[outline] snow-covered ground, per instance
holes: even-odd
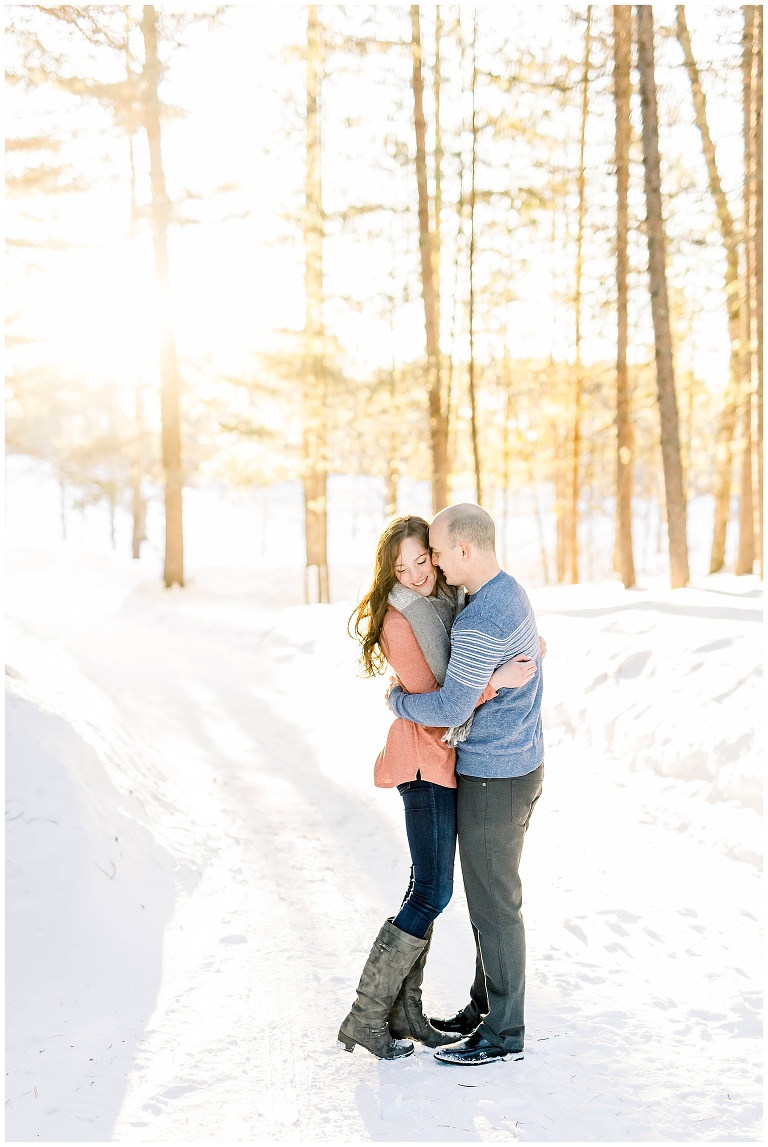
[[[8,556],[7,994],[6,1133],[8,1141],[205,1140],[452,1142],[491,1141],[756,1141],[761,1139],[760,844],[761,588],[753,578],[708,578],[674,594],[657,582],[631,593],[614,583],[533,590],[540,630],[546,637],[546,780],[523,858],[529,955],[526,1060],[470,1070],[440,1066],[426,1049],[396,1064],[338,1050],[335,1038],[375,932],[400,902],[408,871],[399,795],[372,787],[372,765],[389,721],[381,682],[357,678],[354,646],[345,632],[349,604],[300,606],[301,569],[240,563],[199,568],[184,591],[161,589],[155,557],[137,562],[55,543],[32,549],[26,536]],[[437,924],[424,991],[432,1011],[453,1010],[466,1001],[474,951],[459,879],[454,900]],[[335,582],[352,598],[361,568],[338,568]]]

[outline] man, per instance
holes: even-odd
[[[428,727],[458,726],[475,712],[470,733],[457,747],[457,815],[459,850],[469,912],[477,948],[476,973],[468,1005],[450,1019],[430,1021],[442,1031],[455,1032],[458,1042],[440,1049],[434,1054],[442,1063],[475,1065],[498,1059],[522,1059],[524,1032],[525,943],[519,866],[525,832],[542,787],[543,762],[541,654],[535,619],[526,593],[514,578],[501,570],[496,557],[494,524],[488,512],[473,504],[457,504],[439,512],[432,521],[429,538],[433,562],[441,568],[449,584],[465,586],[471,599],[455,621],[451,634],[451,654],[444,685],[438,692],[408,696],[397,686],[389,692],[389,705],[395,714]],[[475,706],[495,667],[522,654],[534,660],[537,671],[524,687],[504,690],[475,711]]]

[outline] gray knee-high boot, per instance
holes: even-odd
[[[357,1043],[379,1058],[393,1060],[413,1053],[413,1044],[393,1038],[387,1024],[388,1013],[404,979],[428,942],[414,937],[398,928],[388,919],[382,927],[374,943],[358,984],[357,997],[350,1012],[341,1025],[338,1038],[347,1051],[352,1052]]]
[[[461,1037],[453,1033],[444,1033],[433,1027],[424,1013],[421,988],[426,960],[432,938],[433,926],[429,927],[425,939],[425,946],[408,973],[390,1010],[388,1018],[388,1026],[393,1037],[397,1039],[413,1038],[429,1047],[437,1047],[454,1042]]]

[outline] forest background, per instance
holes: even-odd
[[[207,490],[248,507],[247,528],[269,549],[269,515],[288,525],[291,550],[306,567],[306,600],[331,600],[335,507],[353,498],[364,520],[357,559],[365,562],[386,513],[426,513],[460,497],[478,500],[497,517],[504,560],[537,583],[593,581],[618,574],[628,587],[663,558],[673,587],[699,573],[762,568],[762,6],[269,6],[6,6],[6,91],[8,452],[41,461],[59,485],[61,535],[94,506],[104,507],[113,545],[162,553],[165,585],[185,583],[184,520],[194,494]],[[692,516],[706,545],[688,560]]]

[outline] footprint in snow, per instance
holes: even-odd
[[[236,944],[247,943],[247,939],[245,935],[239,934],[233,934],[221,938],[219,942],[222,944],[227,944],[231,945]]]
[[[622,679],[631,679],[639,677],[645,667],[651,656],[651,651],[643,651],[634,654],[629,657],[618,667],[616,672],[618,677]]]
[[[587,946],[589,946],[589,941],[587,935],[581,927],[575,924],[566,921],[563,926],[575,936],[579,939]]]
[[[692,652],[697,653],[707,653],[726,648],[732,644],[732,638],[722,638],[699,647]]]
[[[678,1005],[670,998],[663,999],[657,998],[652,998],[651,1001],[654,1007],[665,1011]]]
[[[607,910],[602,910],[597,914],[604,915],[614,915],[621,923],[628,924],[637,923],[641,918],[640,916],[629,912],[623,909],[611,909]]]
[[[161,1098],[170,1099],[178,1098],[187,1093],[196,1091],[198,1089],[198,1085],[187,1085],[185,1086],[177,1086],[166,1089],[162,1094]]]
[[[619,951],[626,955],[630,959],[634,958],[632,954],[628,949],[618,942],[614,942],[605,946],[604,950],[612,954]]]

